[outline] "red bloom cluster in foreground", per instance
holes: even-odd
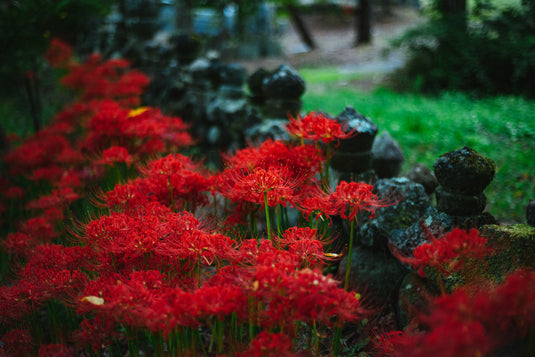
[[[441,296],[435,299],[430,313],[421,315],[416,319],[419,325],[403,333],[389,333],[380,339],[379,348],[385,356],[427,357],[432,356],[441,357],[458,356],[462,357],[483,356],[500,348],[505,348],[512,343],[517,342],[515,355],[529,355],[528,350],[524,351],[522,341],[535,327],[535,271],[520,270],[508,275],[501,284],[488,286],[468,286],[459,288],[450,295]]]
[[[447,275],[453,272],[456,272],[463,268],[469,260],[481,261],[487,256],[493,253],[493,249],[486,246],[487,239],[482,237],[476,229],[472,229],[467,232],[459,228],[455,228],[440,238],[431,237],[431,241],[423,243],[413,250],[412,257],[404,256],[398,252],[396,255],[399,260],[418,268],[418,272],[420,276],[425,277],[424,268],[428,267],[436,269]]]
[[[134,108],[148,79],[123,60],[105,61],[97,55],[80,64],[73,60],[64,44],[55,41],[48,55],[51,64],[70,68],[63,82],[79,92],[79,99],[56,115],[51,125],[29,138],[4,157],[10,176],[0,180],[0,212],[10,212],[1,246],[10,265],[0,290],[0,355],[42,356],[109,355],[140,352],[157,355],[299,356],[337,353],[343,326],[358,322],[371,313],[362,307],[360,294],[342,288],[337,278],[323,272],[336,255],[329,252],[334,239],[331,216],[341,216],[353,227],[362,212],[372,217],[378,209],[398,202],[366,183],[342,181],[328,191],[328,143],[353,136],[332,119],[314,113],[289,121],[288,130],[302,139],[301,146],[273,139],[224,155],[225,169],[216,173],[206,170],[199,162],[176,152],[194,143],[181,119],[166,116],[156,108]],[[506,278],[503,283],[484,287],[468,285],[436,299],[428,315],[419,316],[404,333],[394,331],[381,337],[377,345],[384,355],[417,356],[480,356],[515,340],[525,338],[534,327],[535,272],[519,271]],[[476,231],[454,231],[414,249],[414,256],[399,258],[422,272],[425,266],[446,273],[463,271],[468,261],[482,262],[490,251]]]

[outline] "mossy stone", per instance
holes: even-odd
[[[496,168],[495,162],[466,146],[464,148],[446,153],[439,157],[433,166],[436,178],[442,187],[449,192],[467,195],[479,195],[488,185],[494,177]]]
[[[507,226],[493,225],[488,225],[483,228],[483,234],[488,240],[490,246],[496,250],[497,254],[488,259],[489,271],[490,275],[499,281],[507,274],[519,268],[528,268],[535,269],[535,228],[524,224],[516,224]]]

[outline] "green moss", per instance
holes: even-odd
[[[535,269],[535,228],[524,224],[518,224],[507,226],[492,225],[486,226],[484,234],[487,238],[490,246],[499,253],[488,259],[488,263],[489,275],[496,280],[500,281],[505,275],[519,268],[531,268]]]

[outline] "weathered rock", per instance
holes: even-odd
[[[212,69],[211,68],[211,64],[209,60],[205,58],[198,58],[189,65],[188,71],[192,79],[192,84],[198,87],[208,87],[212,84],[210,78]]]
[[[175,49],[176,56],[179,63],[183,65],[187,65],[193,62],[200,54],[202,47],[202,45],[199,37],[197,36],[185,34],[181,34],[176,36],[172,39]]]
[[[535,228],[524,224],[519,224],[507,226],[502,226],[494,224],[483,227],[482,233],[488,240],[488,244],[498,253],[488,259],[488,269],[490,273],[495,279],[500,280],[505,275],[519,268],[528,268],[535,269]]]
[[[397,290],[400,283],[406,271],[396,259],[387,252],[376,251],[365,247],[360,247],[356,246],[353,251],[351,261],[350,281],[349,286],[359,293],[359,289],[366,292],[366,298],[372,299],[372,303],[380,305],[389,303]],[[344,278],[347,267],[347,256],[340,262],[339,275]]]
[[[400,172],[405,158],[399,144],[393,139],[389,133],[385,131],[374,140],[372,147],[372,167],[379,178],[389,178],[397,176]]]
[[[248,77],[247,84],[249,89],[253,97],[265,97],[262,87],[264,79],[271,73],[264,68],[259,68]]]
[[[372,155],[371,151],[359,152],[347,152],[337,151],[331,159],[330,166],[336,170],[344,172],[361,173],[365,171],[370,170],[372,166]]]
[[[431,202],[423,187],[419,184],[412,182],[405,178],[395,178],[391,179],[384,179],[378,180],[375,186],[379,196],[384,195],[395,197],[400,201],[389,207],[380,208],[377,210],[374,218],[363,224],[359,231],[358,236],[359,241],[362,245],[379,249],[387,250],[387,242],[391,231],[395,229],[404,229],[409,227],[416,222],[427,210],[430,206]]]
[[[472,149],[465,146],[464,148],[441,155],[434,164],[434,171],[440,185],[446,190],[452,193],[457,193],[465,195],[480,195],[494,177],[495,171],[495,163]]]
[[[348,106],[335,118],[345,127],[347,131],[354,130],[359,134],[347,139],[341,140],[338,149],[339,152],[355,153],[356,152],[371,151],[372,145],[378,130],[378,127],[368,118],[358,112],[352,107]]]
[[[246,68],[239,64],[230,64],[222,67],[220,75],[220,82],[218,91],[218,95],[223,98],[228,99],[237,100],[241,100],[244,96],[244,91],[243,87],[246,77]]]
[[[417,163],[406,173],[405,177],[414,182],[421,184],[424,188],[427,194],[430,195],[433,193],[438,185],[438,181],[432,171],[422,164]]]
[[[481,155],[468,147],[464,148],[444,154],[438,158],[434,165],[435,174],[440,185],[436,190],[437,206],[438,209],[451,215],[464,216],[474,216],[482,213],[485,208],[486,202],[486,197],[482,192],[492,180],[495,173],[495,165],[493,161]]]
[[[286,120],[278,119],[268,120],[264,120],[260,122],[245,129],[245,136],[247,141],[254,142],[262,142],[268,139],[279,140],[283,140],[287,141],[290,140],[289,134],[287,132],[285,126],[288,122]]]
[[[449,192],[441,187],[436,188],[437,209],[452,215],[465,216],[477,215],[484,211],[487,199],[483,193],[476,195],[466,195]]]
[[[464,229],[474,228],[478,229],[487,224],[497,224],[496,220],[493,216],[486,212],[476,216],[452,216],[433,207],[429,207],[419,220],[406,229],[396,229],[392,230],[388,238],[389,247],[409,254],[419,245],[427,241],[430,235],[437,237],[442,235],[457,227]]]
[[[330,166],[335,170],[339,172],[339,176],[345,180],[349,177],[357,178],[363,176],[376,176],[375,173],[371,174],[367,173],[372,171],[372,154],[371,150],[374,139],[378,129],[370,120],[359,113],[353,107],[346,107],[344,111],[335,118],[342,124],[347,133],[353,130],[359,133],[348,139],[341,140],[335,154],[331,159]]]
[[[236,63],[232,63],[223,67],[221,71],[221,82],[222,84],[238,86],[241,87],[245,82],[247,74],[244,66],[240,64]]]
[[[398,308],[398,322],[401,327],[405,327],[416,317],[427,312],[429,308],[429,297],[433,296],[434,292],[430,291],[424,280],[415,273],[411,272],[406,274],[401,283],[399,289],[397,306]]]
[[[305,83],[303,79],[296,70],[286,65],[282,65],[265,77],[262,82],[262,92],[268,97],[273,99],[292,100],[297,100],[302,96],[306,88]]]

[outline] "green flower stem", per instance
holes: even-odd
[[[329,173],[330,167],[330,146],[331,145],[327,144],[326,152],[326,156],[327,162],[326,160],[325,174],[325,178],[324,187],[327,188],[329,187],[330,181],[330,171]]]
[[[318,357],[320,356],[319,349],[319,342],[317,330],[316,321],[314,318],[313,323],[313,331],[314,337],[313,335],[314,340],[315,356]]]
[[[349,280],[351,265],[352,248],[353,246],[354,224],[355,220],[351,220],[350,227],[350,237],[348,254],[347,261],[347,265],[345,277],[344,289],[347,291],[349,286]]]
[[[265,211],[266,218],[267,230],[268,239],[271,240],[271,230],[270,225],[269,210],[267,194],[267,192],[264,192]]]

